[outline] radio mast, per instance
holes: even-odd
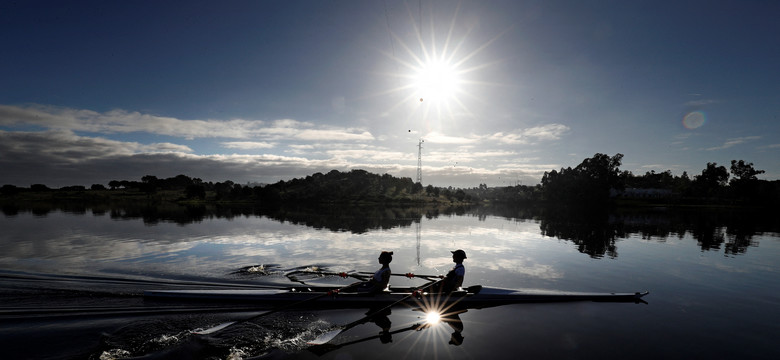
[[[420,183],[422,186],[422,171],[421,166],[422,168],[421,156],[422,144],[424,141],[423,139],[419,139],[418,146],[418,158],[417,175],[416,182]]]

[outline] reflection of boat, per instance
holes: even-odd
[[[183,290],[146,290],[144,296],[151,299],[218,301],[245,301],[281,304],[312,299],[311,305],[317,307],[344,307],[367,306],[395,302],[408,297],[404,302],[413,305],[423,302],[436,303],[459,303],[474,308],[516,303],[582,301],[615,302],[643,302],[641,298],[649,292],[619,293],[568,292],[544,290],[518,290],[489,287],[476,286],[444,295],[433,292],[423,292],[411,296],[416,288],[400,287],[375,295],[357,292],[334,292],[332,296],[322,296],[335,289],[327,287],[304,287],[273,289],[223,289]]]

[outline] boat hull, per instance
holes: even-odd
[[[188,301],[224,301],[278,304],[306,301],[315,307],[340,307],[369,306],[396,302],[412,294],[413,288],[401,288],[375,295],[363,293],[339,293],[333,296],[321,296],[329,290],[323,287],[313,289],[267,289],[169,290],[146,290],[144,296],[148,299]],[[460,291],[449,294],[441,294],[434,292],[425,292],[417,296],[410,297],[403,302],[412,306],[424,303],[460,303],[475,307],[484,307],[516,303],[583,301],[619,302],[642,302],[642,298],[649,292],[617,293],[565,292],[541,290],[520,290],[475,286],[468,289],[472,291]]]

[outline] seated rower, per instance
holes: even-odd
[[[462,286],[465,274],[465,268],[462,261],[467,258],[464,250],[459,249],[455,251],[451,251],[453,261],[456,265],[445,275],[438,290],[444,293],[450,293],[459,290]]]
[[[389,264],[392,260],[393,251],[382,251],[377,261],[383,266],[380,269],[376,271],[372,277],[361,287],[360,292],[367,292],[375,294],[383,292],[388,287],[391,274],[391,270]]]

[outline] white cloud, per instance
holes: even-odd
[[[397,161],[405,159],[411,159],[411,154],[393,151],[378,149],[355,149],[351,150],[347,149],[341,150],[328,150],[326,153],[336,159],[359,159],[365,161],[383,162],[392,161]]]
[[[708,99],[704,99],[700,100],[695,100],[689,101],[684,104],[684,106],[689,107],[702,107],[706,105],[712,104],[718,102],[716,100]]]
[[[214,137],[243,138],[255,131],[262,125],[261,121],[234,120],[224,121],[185,120],[122,110],[113,110],[103,113],[93,111],[40,105],[34,105],[23,107],[0,105],[0,125],[7,126],[27,126],[32,125],[50,129],[99,133],[125,133],[140,132],[191,139],[195,138]]]
[[[746,137],[743,137],[727,139],[723,145],[715,147],[707,148],[704,150],[710,151],[727,149],[737,145],[752,141],[757,140],[761,138],[761,136],[750,136]]]
[[[169,143],[142,144],[135,142],[125,142],[96,137],[86,137],[76,135],[69,131],[59,130],[40,132],[8,132],[0,130],[0,147],[8,162],[14,159],[18,161],[19,157],[30,158],[37,156],[48,157],[50,161],[80,162],[89,159],[144,153],[188,153],[193,151],[188,146]]]
[[[242,142],[223,142],[222,145],[226,148],[247,150],[260,149],[266,149],[275,147],[272,143],[264,142],[257,142],[246,141]]]
[[[525,129],[518,129],[509,133],[501,132],[493,134],[488,138],[492,141],[496,141],[508,144],[525,144],[534,143],[540,141],[547,141],[558,140],[571,129],[567,126],[562,124],[548,124],[546,125],[538,126]]]
[[[566,133],[571,129],[567,126],[562,124],[549,124],[546,125],[535,127],[524,130],[524,135],[533,138],[540,140],[558,140]]]
[[[162,178],[184,174],[209,181],[274,182],[337,169],[343,171],[359,169],[402,177],[414,177],[416,172],[417,142],[406,139],[399,143],[395,137],[375,137],[368,128],[328,126],[286,118],[272,121],[246,120],[186,120],[119,110],[100,112],[39,105],[21,106],[0,105],[0,127],[9,131],[0,130],[0,169],[0,184],[30,185],[30,181],[43,182],[50,186],[102,183],[117,179],[133,180],[151,174]],[[535,183],[550,166],[532,164],[539,159],[518,159],[518,149],[502,149],[501,145],[530,143],[558,139],[570,129],[558,123],[490,135],[471,133],[460,137],[433,131],[424,137],[423,162],[425,184],[465,186],[469,187],[485,182],[495,185],[505,184],[504,178],[523,178],[523,183]],[[223,148],[259,152],[261,154],[196,154],[193,148],[209,147],[209,141]],[[182,144],[167,142],[150,142],[162,135],[181,140]]]
[[[480,139],[477,137],[458,137],[450,136],[437,132],[431,132],[424,136],[423,138],[425,142],[440,144],[471,144],[476,142]]]
[[[187,120],[120,110],[113,110],[103,113],[94,111],[39,105],[33,105],[26,107],[0,105],[0,126],[37,126],[49,129],[109,134],[120,133],[144,133],[177,137],[187,139],[220,137],[235,139],[244,139],[255,138],[268,141],[289,140],[330,140],[353,141],[370,141],[374,139],[373,135],[364,129],[331,127],[317,127],[312,123],[286,119],[277,120],[269,123],[259,120]],[[233,143],[234,146],[244,146],[248,144]]]
[[[303,140],[327,140],[350,141],[370,141],[375,139],[370,132],[357,129],[310,129],[301,131],[295,135],[295,138]]]

